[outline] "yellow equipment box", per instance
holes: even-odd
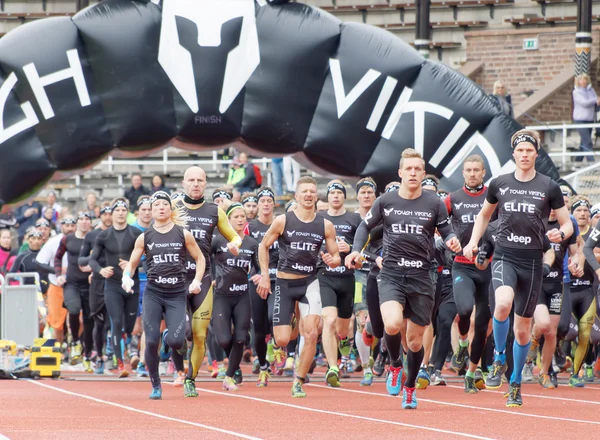
[[[60,369],[62,357],[60,347],[57,343],[57,346],[51,347],[44,347],[36,346],[32,347],[30,365],[31,377],[35,378],[46,377],[51,377],[56,379],[60,377]]]
[[[0,350],[7,350],[9,355],[14,356],[16,355],[17,351],[17,346],[15,342],[14,341],[4,340],[0,340]]]

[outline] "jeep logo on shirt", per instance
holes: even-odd
[[[243,292],[247,290],[248,288],[248,284],[237,285],[235,284],[230,287],[229,291],[236,292]]]
[[[516,234],[512,233],[511,234],[511,235],[507,237],[507,240],[515,243],[519,243],[524,244],[526,245],[531,243],[532,241],[531,237],[514,235]]]
[[[346,271],[346,267],[343,265],[341,265],[335,268],[331,268],[328,266],[326,267],[326,271],[331,272],[339,273],[343,273]]]
[[[423,261],[411,260],[404,259],[403,256],[399,262],[397,262],[398,266],[402,267],[421,268],[423,267]]]
[[[161,284],[169,284],[174,285],[178,283],[178,278],[176,277],[171,277],[167,278],[160,276],[156,279],[156,283]]]
[[[314,268],[313,266],[304,266],[297,264],[299,263],[294,263],[294,265],[292,265],[292,268],[303,272],[311,272],[315,269]]]

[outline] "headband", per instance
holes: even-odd
[[[35,227],[50,227],[50,223],[45,219],[43,218],[38,220],[37,220],[35,224]]]
[[[227,200],[231,200],[232,198],[232,196],[227,192],[223,190],[217,190],[219,191],[215,191],[212,196],[213,200],[213,202],[218,198],[226,198]]]
[[[390,186],[385,190],[385,194],[386,193],[397,191],[400,189],[400,185],[396,184],[394,184]]]
[[[372,182],[367,180],[363,180],[358,183],[357,182],[356,189],[357,194],[362,187],[367,186],[371,187],[376,193],[377,189],[377,185]]]
[[[346,198],[346,189],[344,185],[340,183],[336,182],[334,182],[327,186],[327,196],[333,190],[339,190],[343,193],[345,198]]]
[[[589,202],[588,202],[584,199],[580,199],[573,203],[571,207],[571,213],[573,213],[578,207],[583,206],[588,208],[588,210],[591,206]]]
[[[88,212],[80,212],[78,215],[78,219],[80,219],[86,217],[91,220],[92,218],[90,213]]]
[[[256,196],[252,195],[246,197],[242,200],[242,204],[245,204],[251,202],[258,203],[258,199]]]
[[[106,213],[110,213],[109,214],[113,211],[111,211],[111,207],[107,206],[100,208],[100,215],[102,215]]]
[[[593,206],[590,212],[591,219],[592,218],[597,215],[600,214],[600,207],[596,206]]]
[[[275,194],[270,189],[264,188],[266,189],[262,189],[257,195],[257,200],[258,200],[263,197],[269,197],[273,199],[274,202],[275,200]]]
[[[562,190],[562,193],[563,197],[571,197],[572,195],[572,193],[570,191],[566,190]]]
[[[520,134],[520,135],[516,137],[512,143],[512,147],[513,149],[517,147],[520,143],[522,143],[526,142],[532,144],[536,150],[536,151],[539,150],[539,146],[537,140],[532,136],[528,134]]]
[[[448,195],[449,194],[445,191],[438,191],[438,193],[437,194],[440,199],[444,200]]]
[[[141,207],[142,204],[147,203],[151,203],[150,198],[151,197],[145,197],[139,200],[138,199],[137,206],[140,207]]]
[[[72,225],[76,224],[76,220],[73,217],[69,216],[70,217],[66,217],[61,220],[61,224],[64,225]]]
[[[438,184],[431,178],[427,178],[422,181],[421,186],[431,186],[435,187],[436,191],[437,191]]]
[[[31,237],[43,238],[42,237],[42,233],[40,231],[34,230],[30,232],[29,232],[28,236]]]
[[[116,208],[123,207],[129,210],[129,208],[127,202],[123,200],[118,200],[110,207],[112,213]]]
[[[168,202],[170,206],[171,204],[171,198],[167,192],[163,191],[158,191],[151,195],[150,202],[152,204],[159,200],[164,200]]]
[[[229,207],[226,212],[226,215],[229,216],[234,210],[239,208],[243,209],[243,208],[242,204],[238,202],[233,202]]]

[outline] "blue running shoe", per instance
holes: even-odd
[[[415,386],[419,389],[426,389],[429,385],[431,383],[431,379],[429,374],[425,368],[421,368],[418,373],[416,381],[417,381],[417,386]]]
[[[417,403],[416,392],[414,387],[412,388],[404,387],[403,392],[402,408],[405,409],[417,409]]]
[[[160,362],[165,362],[169,360],[171,356],[171,350],[167,343],[166,342],[166,338],[168,334],[168,329],[165,329],[162,334],[161,340],[160,351],[159,349],[160,355]]]
[[[149,375],[148,371],[147,371],[144,363],[140,362],[139,363],[136,371],[139,377],[149,377]]]
[[[373,373],[369,372],[365,372],[363,378],[360,383],[360,386],[371,386],[373,382]]]
[[[104,361],[100,360],[96,362],[96,367],[94,370],[94,374],[101,375],[105,374],[104,373]]]
[[[162,398],[162,389],[159,385],[158,387],[153,387],[152,391],[149,397],[149,399],[154,400],[161,400]]]
[[[386,389],[390,395],[397,396],[400,392],[402,388],[402,378],[403,374],[402,367],[394,367],[390,366],[389,369],[386,381]]]

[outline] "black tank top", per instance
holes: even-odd
[[[352,247],[355,234],[362,220],[359,214],[346,211],[344,214],[336,216],[329,215],[328,212],[321,212],[317,214],[330,221],[331,221],[336,231],[336,241],[338,242],[344,241]],[[318,269],[328,276],[354,276],[354,269],[348,269],[343,263],[348,253],[340,253],[342,264],[333,269],[328,266],[319,258]],[[327,252],[324,243],[321,251]],[[351,248],[349,252],[353,252]]]
[[[260,243],[264,237],[270,226],[262,223],[257,217],[257,219],[251,220],[248,227],[249,233],[250,236]],[[276,277],[277,268],[279,260],[279,244],[276,240],[269,249],[269,276],[273,281]]]
[[[587,289],[592,288],[596,277],[596,275],[593,269],[587,261],[585,261],[584,268],[584,275],[580,278],[574,277],[571,273],[571,279],[570,284],[572,292],[579,291]],[[590,226],[585,234],[581,234],[584,243],[586,242],[590,234],[594,229]]]
[[[147,268],[147,276],[148,282],[162,291],[173,292],[181,291],[183,289],[185,277],[185,259],[187,255],[185,244],[184,228],[175,224],[172,229],[166,233],[160,233],[152,226],[144,232],[144,247],[146,256]]]
[[[179,203],[183,208],[187,222],[187,228],[195,239],[206,260],[206,268],[205,273],[210,273],[210,253],[214,231],[218,224],[219,219],[218,208],[216,204],[210,202],[206,202],[196,209],[189,209],[180,199]],[[194,278],[196,272],[195,261],[187,255],[185,264],[185,268],[188,278]]]
[[[312,275],[316,274],[320,248],[325,236],[325,219],[320,216],[315,216],[315,219],[309,223],[305,223],[299,220],[294,211],[291,211],[285,214],[286,221],[283,233],[278,239],[279,247],[279,256],[278,271],[294,274],[303,275]]]
[[[469,193],[464,187],[452,193],[446,198],[445,202],[451,217],[453,229],[463,248],[467,245],[471,237],[476,218],[484,204],[487,194],[487,186],[477,193]],[[456,260],[462,263],[467,263],[469,262],[466,258],[462,257]],[[496,220],[493,217],[491,221]],[[463,256],[461,251],[460,256]]]

